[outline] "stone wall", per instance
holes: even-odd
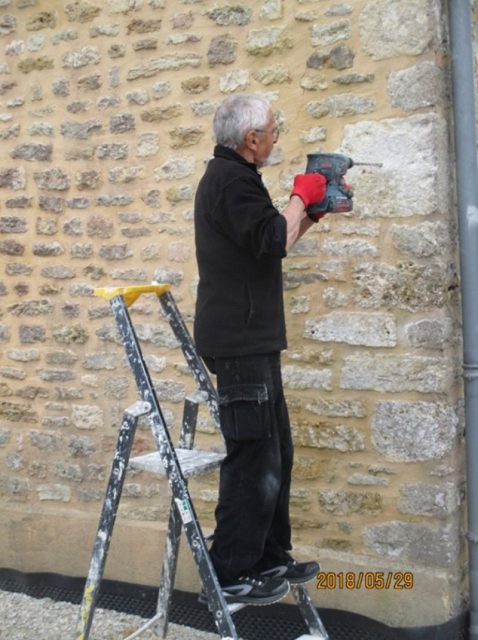
[[[0,431],[1,565],[9,567],[84,575],[123,409],[136,399],[134,381],[128,371],[107,304],[93,295],[94,287],[168,281],[189,324],[192,320],[196,282],[192,216],[194,191],[212,149],[211,119],[216,105],[230,92],[257,92],[269,98],[282,133],[264,178],[279,209],[287,203],[294,174],[304,170],[307,152],[339,150],[362,162],[383,163],[382,168],[355,166],[346,177],[355,189],[355,210],[349,215],[329,215],[295,246],[284,261],[289,347],[282,360],[296,447],[292,510],[297,553],[318,556],[331,577],[340,571],[394,573],[387,587],[326,588],[315,593],[319,604],[358,611],[403,626],[441,623],[461,611],[464,564],[460,337],[455,210],[450,183],[450,122],[445,9],[438,0],[263,0],[225,3],[206,0],[0,0],[0,135],[3,151],[0,166]],[[161,534],[169,504],[164,483],[142,472],[128,476],[118,524],[122,544],[141,552],[125,564],[123,550],[114,551],[109,576],[134,582],[156,582],[160,555],[151,541]],[[145,297],[133,306],[133,316],[168,423],[176,437],[184,396],[194,385],[156,301]],[[204,527],[212,526],[218,477],[212,475],[192,487]],[[209,418],[201,413],[199,444],[216,447],[219,441]],[[179,587],[198,588],[190,558],[183,558]],[[134,452],[153,449],[148,425],[141,422]],[[415,573],[414,589],[394,589],[398,570]]]

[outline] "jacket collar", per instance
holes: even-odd
[[[235,151],[227,147],[217,144],[214,149],[214,158],[222,158],[238,162],[252,169],[257,173],[259,173],[255,164],[249,162],[242,156]]]

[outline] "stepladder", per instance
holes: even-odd
[[[239,640],[232,614],[245,605],[227,603],[218,581],[188,487],[188,479],[206,472],[219,466],[225,454],[215,451],[199,451],[193,447],[199,404],[205,404],[217,427],[219,427],[219,404],[216,390],[202,361],[198,355],[191,337],[172,295],[169,285],[152,284],[146,285],[97,289],[94,293],[109,302],[116,324],[137,388],[139,400],[125,409],[120,429],[83,594],[74,640],[88,640],[91,628],[123,486],[128,468],[160,474],[167,478],[171,499],[156,614],[125,640],[140,638],[147,629],[153,631],[156,637],[166,638],[181,536],[183,532],[193,556],[219,637],[223,640]],[[182,351],[195,382],[196,390],[185,398],[178,445],[174,446],[129,313],[129,308],[143,294],[155,295]],[[293,585],[291,591],[310,633],[300,638],[330,639],[305,585]],[[148,419],[156,448],[154,452],[130,458],[138,419],[143,416]]]

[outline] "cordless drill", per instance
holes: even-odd
[[[319,173],[325,177],[327,182],[326,196],[321,202],[310,205],[308,209],[309,213],[346,212],[353,210],[353,192],[345,182],[344,177],[348,169],[355,165],[382,166],[378,164],[372,163],[356,163],[349,157],[343,154],[329,153],[316,153],[307,155],[308,160],[305,173]]]

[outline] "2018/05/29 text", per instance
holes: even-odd
[[[368,590],[381,590],[385,589],[404,590],[413,590],[414,580],[413,572],[408,571],[384,572],[379,571],[367,572],[357,572],[353,571],[345,572],[321,571],[316,575],[317,581],[316,589],[321,590],[328,590],[341,589],[352,590],[364,588]]]

